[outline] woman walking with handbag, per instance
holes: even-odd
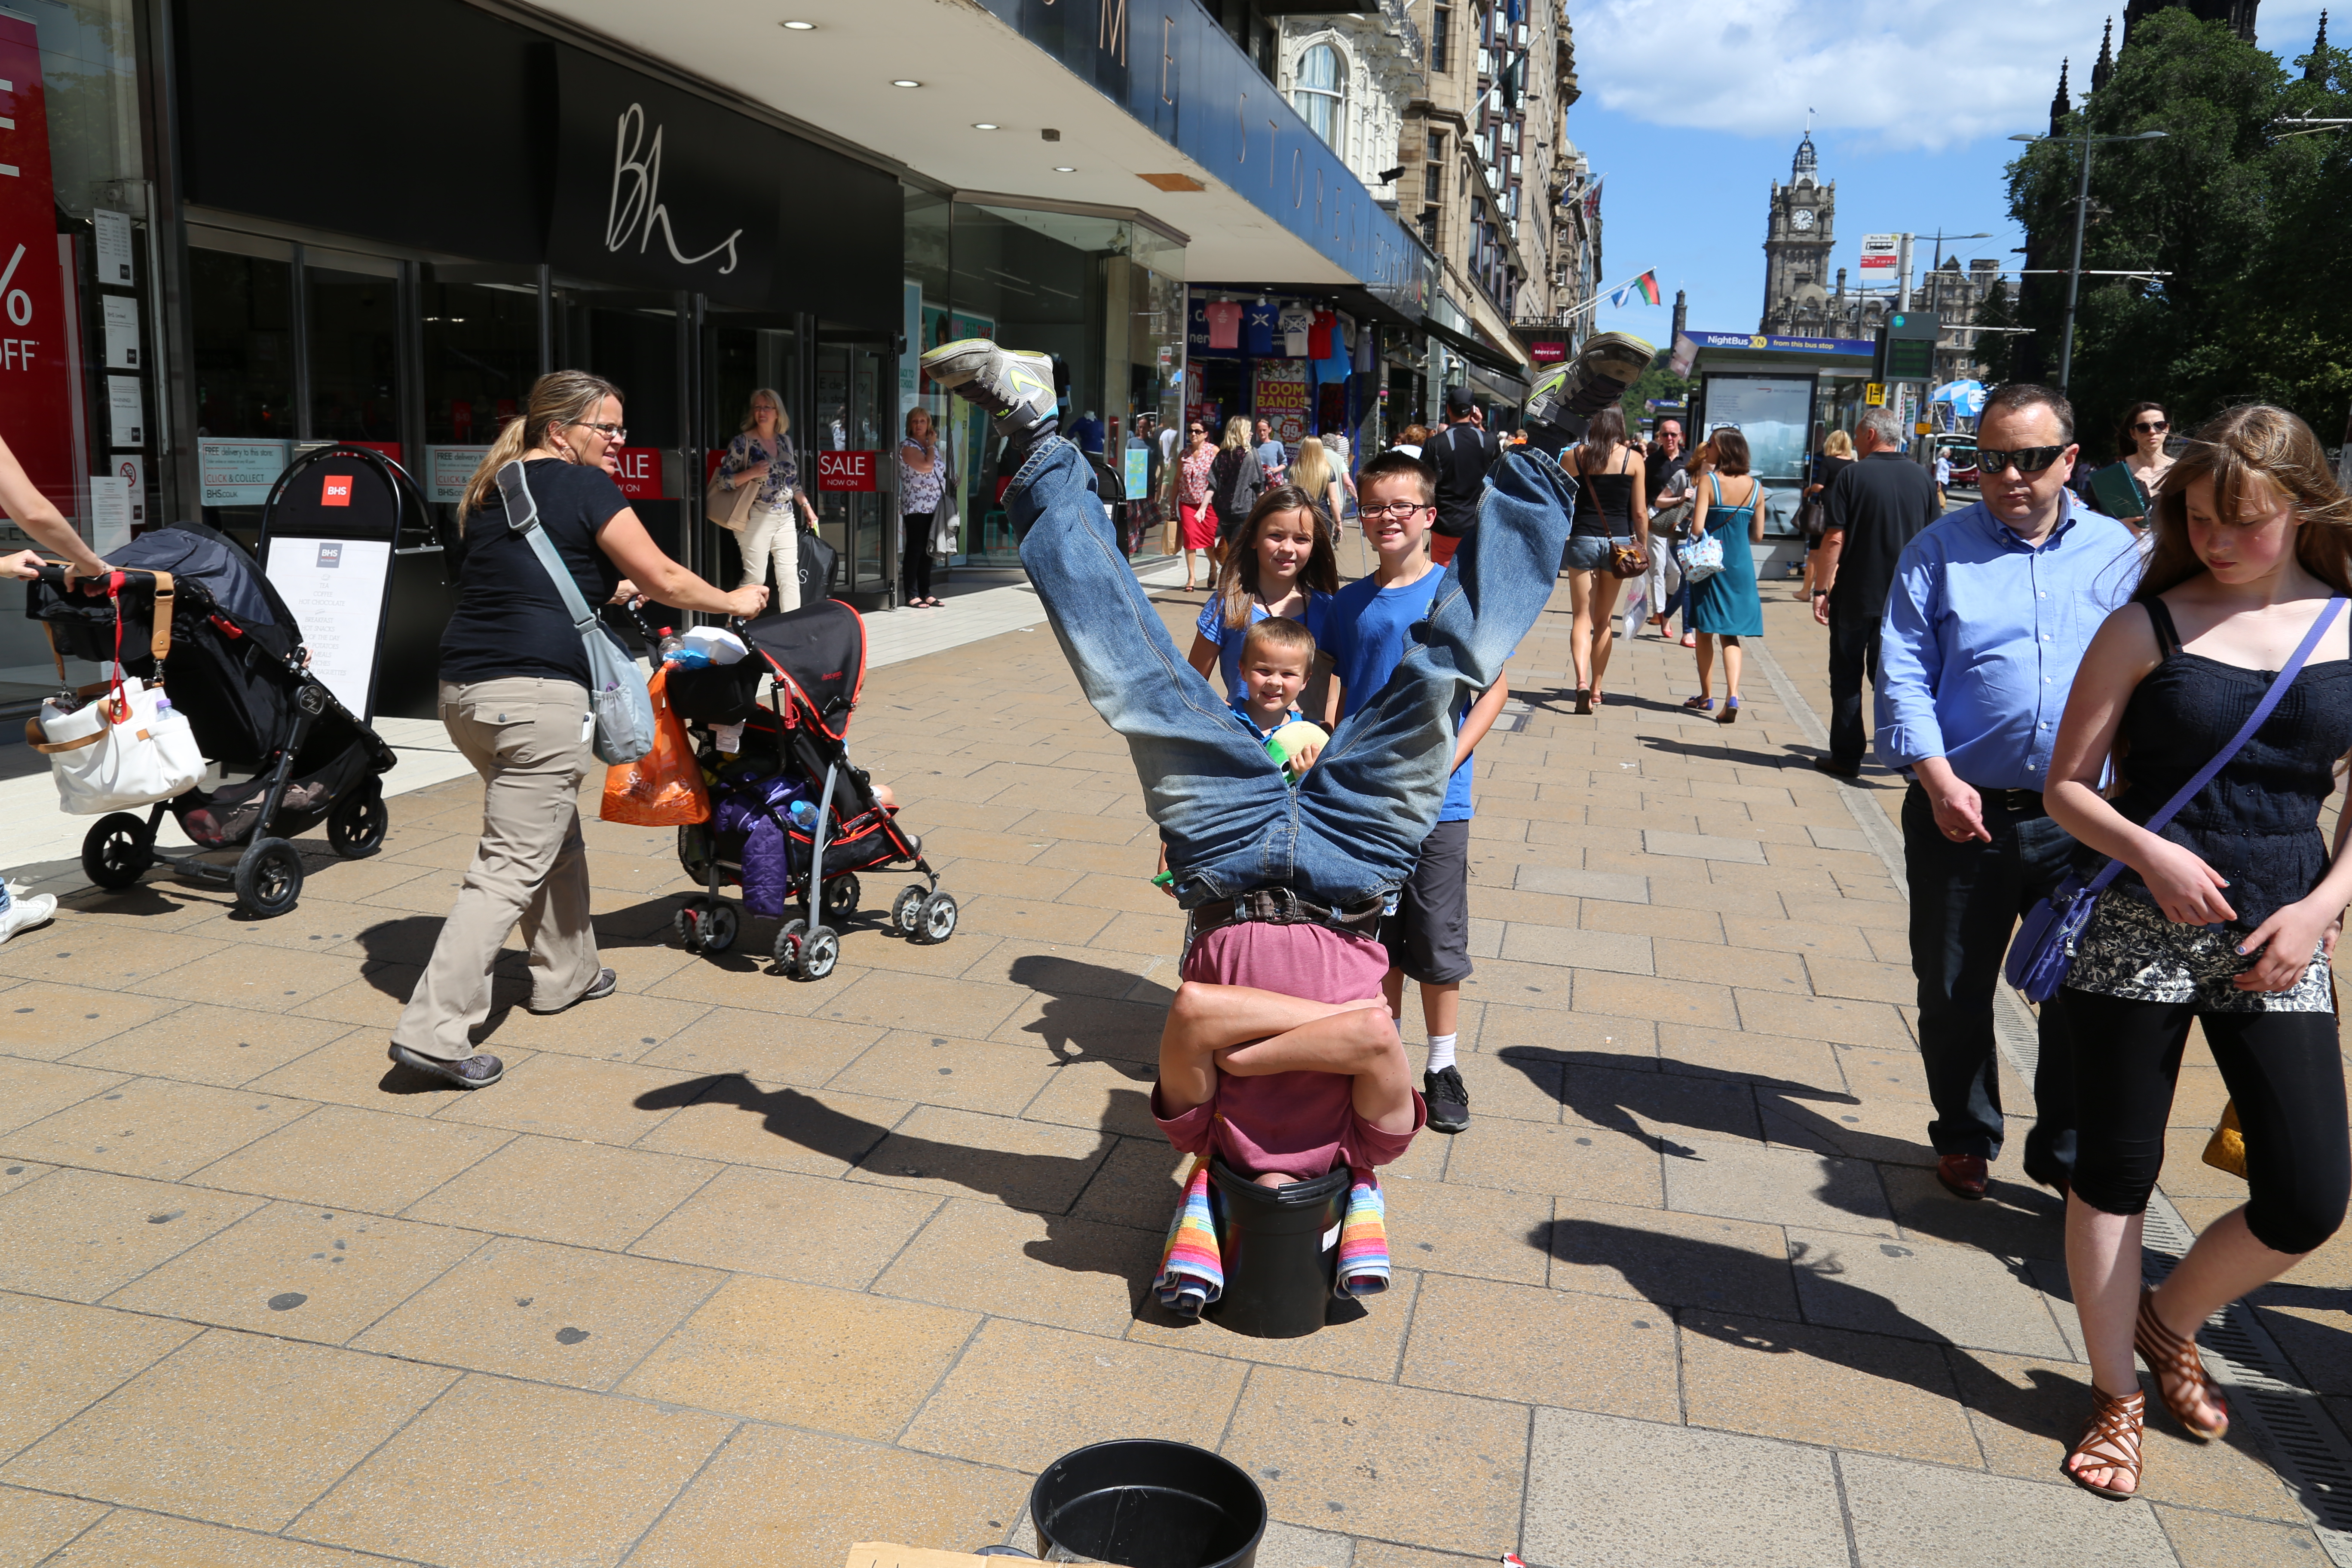
[[[1824,439],[1820,455],[1814,460],[1811,481],[1805,489],[1800,523],[1804,541],[1803,580],[1800,591],[1792,596],[1809,604],[1821,578],[1821,546],[1826,535],[1824,494],[1838,473],[1856,460],[1852,436],[1843,430],[1832,430]]]
[[[1588,714],[1603,702],[1602,688],[1613,643],[1616,604],[1623,579],[1614,572],[1621,550],[1638,552],[1645,573],[1649,545],[1648,511],[1643,500],[1644,460],[1639,450],[1628,446],[1622,412],[1613,404],[1592,415],[1584,441],[1562,453],[1562,470],[1578,480],[1574,514],[1562,562],[1569,574],[1571,609],[1570,649],[1574,668],[1576,713]]]
[[[1183,591],[1190,594],[1198,588],[1193,559],[1196,552],[1210,558],[1210,575],[1213,577],[1213,552],[1218,528],[1212,497],[1213,469],[1218,448],[1208,441],[1206,422],[1197,419],[1187,423],[1186,445],[1174,466],[1180,539],[1187,578]]]
[[[519,920],[529,949],[531,1013],[551,1013],[614,992],[614,972],[599,964],[577,805],[578,787],[593,762],[589,657],[564,595],[526,533],[512,530],[500,473],[513,466],[536,510],[536,528],[570,574],[572,594],[586,605],[612,602],[631,589],[678,609],[753,616],[769,596],[762,585],[722,593],[668,558],[650,539],[609,472],[625,435],[618,389],[588,374],[565,370],[538,379],[522,418],[509,422],[469,480],[457,509],[466,547],[457,570],[459,601],[440,643],[439,714],[453,742],[485,781],[483,830],[455,904],[392,1037],[391,1059],[463,1089],[488,1087],[503,1074],[499,1058],[474,1050],[469,1033],[489,1014],[491,965]]]
[[[795,457],[785,437],[791,423],[776,392],[764,388],[753,392],[740,433],[730,443],[717,470],[721,490],[733,495],[753,486],[748,506],[739,500],[729,518],[713,519],[740,531],[744,586],[765,586],[772,562],[778,586],[774,607],[781,612],[798,608],[800,595],[798,540],[793,523],[795,502],[813,532],[817,527],[817,515],[798,484]]]
[[[1762,485],[1749,474],[1749,449],[1742,433],[1728,428],[1716,431],[1701,447],[1705,483],[1696,488],[1689,549],[1710,538],[1720,553],[1720,569],[1693,583],[1685,566],[1688,597],[1685,626],[1697,635],[1696,658],[1699,692],[1683,705],[1698,711],[1712,711],[1711,676],[1716,644],[1721,644],[1726,689],[1725,706],[1717,721],[1729,725],[1738,718],[1743,657],[1740,637],[1763,635],[1762,612],[1752,548],[1763,539]]]
[[[938,609],[942,604],[931,592],[932,535],[948,471],[943,444],[935,437],[929,411],[919,405],[908,410],[898,456],[900,508],[902,514],[901,586],[908,607]]]
[[[2338,1026],[2332,1008],[2331,961],[2352,886],[2345,813],[2331,848],[2319,831],[2320,811],[2352,746],[2352,510],[2311,430],[2287,411],[2254,405],[2233,409],[2204,426],[2157,491],[2146,567],[2133,602],[2108,617],[2091,643],[2073,685],[2051,762],[2048,812],[2062,827],[2121,866],[2083,927],[2064,984],[2077,1045],[2078,1147],[2067,1211],[2066,1259],[2093,1378],[2093,1418],[2063,1462],[2070,1479],[2106,1498],[2137,1494],[2144,1404],[2134,1352],[2153,1369],[2162,1403],[2189,1436],[2206,1441],[2226,1432],[2229,1415],[2204,1372],[2194,1342],[2199,1325],[2232,1300],[2287,1271],[2337,1230],[2352,1184]],[[2200,1025],[2242,1124],[2249,1203],[2212,1221],[2158,1289],[2141,1287],[2141,1216],[2160,1173],[2176,1079],[2190,1023]],[[2111,801],[2100,790],[2111,760],[2125,786]]]

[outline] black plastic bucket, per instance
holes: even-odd
[[[1127,1568],[1251,1568],[1268,1518],[1265,1501],[1255,1481],[1241,1468],[1213,1453],[1187,1444],[1156,1439],[1125,1439],[1095,1444],[1064,1456],[1048,1466],[1034,1484],[1029,1505],[1041,1558],[1050,1562],[1109,1563]]]
[[[1305,1336],[1324,1326],[1336,1283],[1339,1229],[1345,1215],[1352,1173],[1344,1163],[1317,1179],[1274,1187],[1260,1186],[1217,1159],[1211,1168],[1217,1194],[1224,1291],[1203,1313],[1226,1330],[1252,1337],[1286,1338]]]

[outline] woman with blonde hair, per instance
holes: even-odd
[[[1828,488],[1838,473],[1856,461],[1852,436],[1843,429],[1830,431],[1814,463],[1811,481],[1804,489],[1801,530],[1804,540],[1803,581],[1800,591],[1792,596],[1808,604],[1821,579],[1820,548],[1825,536],[1825,498]]]
[[[1218,560],[1221,563],[1233,537],[1251,513],[1265,488],[1265,473],[1255,456],[1248,420],[1237,415],[1228,419],[1212,470],[1213,497],[1218,518]]]
[[[786,438],[791,421],[777,392],[762,387],[752,393],[740,433],[730,443],[717,470],[718,483],[730,491],[751,483],[760,486],[740,536],[743,586],[765,586],[772,562],[779,586],[774,606],[779,612],[799,608],[799,552],[793,522],[795,502],[812,531],[817,528],[817,515],[798,483],[795,457]]]
[[[1290,485],[1305,492],[1315,503],[1323,527],[1336,543],[1340,518],[1345,510],[1345,493],[1339,476],[1322,440],[1310,435],[1303,439],[1298,455],[1288,467],[1287,479]]]
[[[653,542],[612,477],[625,434],[618,388],[582,371],[542,375],[530,389],[524,416],[506,425],[467,483],[457,510],[465,547],[456,568],[459,600],[440,642],[438,711],[450,738],[485,782],[482,836],[424,973],[392,1035],[392,1060],[461,1089],[486,1088],[503,1076],[499,1058],[475,1050],[469,1034],[490,1012],[490,968],[519,920],[529,949],[530,1012],[544,1015],[613,994],[616,976],[599,963],[578,809],[579,787],[593,763],[587,653],[560,590],[526,534],[511,528],[499,475],[518,464],[543,533],[585,604],[599,605],[640,594],[678,609],[750,617],[765,607],[767,589],[751,585],[725,594],[671,560]]]
[[[2076,1484],[2112,1499],[2137,1495],[2144,1403],[2134,1356],[2149,1363],[2162,1404],[2192,1438],[2220,1438],[2229,1418],[2194,1344],[2199,1326],[2236,1299],[2286,1272],[2336,1233],[2352,1191],[2352,1155],[2330,964],[2352,889],[2351,812],[2341,814],[2332,847],[2320,833],[2320,814],[2352,750],[2352,510],[2310,428],[2286,410],[2250,405],[2219,416],[2200,429],[2156,490],[2143,571],[2132,601],[2105,618],[2076,672],[2049,765],[2048,815],[2084,845],[2121,864],[2076,940],[2063,999],[2076,1043],[2077,1149],[2065,1221],[2068,1269],[2092,1376],[2093,1417],[2063,1464]],[[2212,1220],[2158,1289],[2142,1286],[2142,1215],[2161,1172],[2178,1072],[2191,1024],[2199,1025],[2242,1122],[2248,1203]],[[2102,791],[2111,768],[2121,792]]]
[[[932,532],[950,472],[944,443],[935,433],[929,411],[919,405],[907,410],[898,458],[899,475],[899,506],[902,515],[901,574],[904,602],[908,607],[939,608],[942,602],[931,594]]]

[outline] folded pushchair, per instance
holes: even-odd
[[[722,886],[741,885],[746,912],[781,919],[772,951],[781,971],[801,980],[822,980],[839,962],[839,926],[859,908],[859,872],[905,864],[925,881],[905,885],[890,906],[890,922],[918,944],[945,942],[955,930],[959,909],[896,816],[877,802],[866,773],[851,763],[845,742],[864,679],[866,647],[863,618],[848,605],[828,598],[799,610],[756,618],[740,627],[749,656],[731,665],[670,669],[665,683],[669,706],[685,722],[711,789],[713,817],[678,829],[680,866],[706,889],[677,910],[673,930],[688,951],[723,952],[738,936],[739,911],[719,894]],[[738,752],[719,752],[714,728],[742,724]],[[772,677],[770,704],[760,704],[760,685]]]
[[[295,907],[304,879],[301,857],[289,839],[325,822],[331,847],[348,858],[374,854],[389,826],[380,779],[397,761],[392,749],[305,670],[296,620],[255,561],[236,541],[198,522],[180,521],[152,531],[110,552],[114,576],[66,588],[62,568],[46,567],[27,594],[26,615],[44,623],[59,658],[119,660],[122,674],[162,685],[204,753],[222,773],[248,775],[210,790],[197,786],[140,813],[121,810],[100,817],[84,839],[80,860],[91,882],[108,889],[128,888],[153,865],[168,865],[183,877],[233,889],[240,905],[257,916],[274,917]],[[158,849],[155,834],[168,809],[196,848],[177,854]]]

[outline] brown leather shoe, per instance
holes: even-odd
[[[1980,1200],[1985,1196],[1988,1181],[1988,1163],[1982,1156],[1966,1154],[1953,1154],[1941,1157],[1937,1167],[1937,1177],[1943,1186],[1956,1196],[1969,1201]]]

